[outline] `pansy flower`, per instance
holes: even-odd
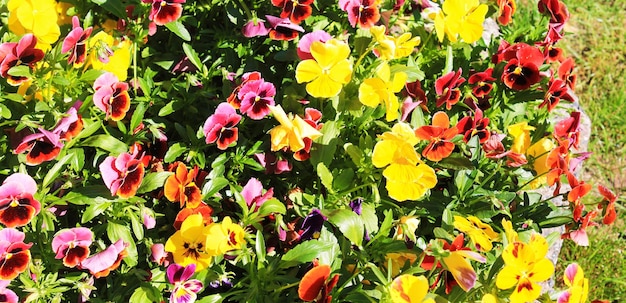
[[[475,97],[479,98],[483,98],[489,94],[492,90],[493,86],[491,82],[495,81],[496,79],[492,77],[493,68],[489,68],[484,71],[475,73],[470,76],[467,83],[474,85],[472,88],[472,93]]]
[[[602,219],[603,224],[611,224],[615,221],[617,216],[615,208],[615,204],[617,200],[617,196],[611,190],[606,187],[602,185],[598,185],[597,188],[599,192],[603,197],[603,201],[598,206],[598,208],[603,208],[603,221]]]
[[[302,278],[298,287],[298,295],[300,299],[306,302],[310,302],[314,301],[320,303],[328,303],[332,301],[332,297],[329,295],[332,290],[338,281],[339,275],[335,274],[332,278],[329,279],[331,272],[330,266],[325,264],[317,264],[314,261],[314,267],[307,272]]]
[[[128,198],[134,196],[142,182],[144,174],[144,164],[139,158],[136,150],[133,154],[123,153],[116,157],[110,156],[105,159],[99,166],[103,181],[113,196],[117,195],[121,198]]]
[[[366,29],[369,28],[378,22],[381,16],[378,7],[379,1],[375,0],[348,0],[345,5],[345,10],[348,14],[348,18],[349,22],[352,27],[358,27]]]
[[[580,246],[589,246],[589,238],[587,232],[587,228],[591,226],[597,226],[598,224],[593,221],[598,214],[596,209],[589,211],[582,217],[582,210],[580,207],[577,211],[576,206],[574,211],[579,213],[574,215],[574,220],[577,221],[573,224],[566,225],[566,232],[560,236],[563,239],[571,239],[575,243]],[[580,206],[584,206],[581,202]],[[576,227],[576,229],[572,228]]]
[[[411,268],[418,259],[417,255],[411,252],[401,252],[399,253],[386,253],[385,258],[386,262],[383,263],[386,269],[391,272],[391,276],[395,277],[405,268]],[[388,268],[390,261],[391,263],[391,268],[392,269]]]
[[[499,8],[498,13],[497,22],[504,26],[505,26],[509,24],[512,20],[512,15],[515,13],[516,9],[516,0],[497,0],[498,8]]]
[[[31,33],[36,37],[37,43],[37,48],[45,50],[49,50],[51,45],[57,41],[60,35],[60,29],[57,23],[58,17],[56,7],[58,2],[54,0],[10,0],[5,3],[9,13],[7,22],[8,28],[11,32],[19,36],[20,35]]]
[[[0,280],[0,302],[5,303],[18,303],[19,301],[19,297],[11,290],[7,288],[6,287],[10,284],[11,280]]]
[[[424,276],[416,276],[405,274],[397,277],[392,281],[389,292],[392,302],[397,303],[434,303],[435,301],[431,298],[427,298],[429,286],[428,278],[427,280]]]
[[[544,14],[546,13],[550,15],[550,26],[557,28],[559,32],[560,32],[570,16],[569,12],[565,4],[559,0],[540,0],[538,3],[538,8],[539,12]]]
[[[131,62],[131,48],[132,44],[130,39],[122,40],[117,40],[110,34],[104,31],[100,31],[91,37],[88,41],[88,45],[89,54],[84,68],[91,66],[94,70],[101,70],[113,73],[119,80],[123,81],[128,78],[128,72]]]
[[[245,37],[250,38],[260,36],[265,36],[269,34],[270,29],[266,27],[265,22],[264,20],[256,18],[254,18],[245,23],[242,29],[242,33]]]
[[[584,273],[581,267],[576,263],[572,263],[566,267],[563,276],[563,280],[568,289],[564,292],[560,294],[557,300],[557,303],[579,303],[586,302],[587,300],[589,288],[589,282],[588,278],[585,278]]]
[[[531,143],[530,131],[535,130],[535,127],[531,126],[525,121],[510,125],[507,128],[509,133],[513,138],[513,142],[511,147],[511,151],[516,153],[525,154],[526,150],[527,150]]]
[[[179,161],[175,169],[175,173],[167,178],[164,185],[164,196],[170,201],[175,202],[179,202],[181,208],[186,205],[190,208],[195,208],[201,203],[201,192],[195,182],[196,177],[198,173],[198,168],[197,166],[192,169],[188,170],[185,164]]]
[[[418,139],[430,141],[421,154],[429,160],[437,162],[449,156],[453,151],[456,145],[450,140],[458,134],[458,130],[457,127],[450,127],[449,118],[445,112],[438,112],[433,115],[432,121],[432,125],[423,126],[415,130],[415,134]]]
[[[14,173],[5,179],[0,188],[0,222],[7,227],[12,227],[23,226],[29,223],[40,211],[41,206],[40,202],[33,197],[37,190],[37,185],[33,178],[28,175],[20,173]]]
[[[558,78],[551,78],[548,84],[548,88],[545,93],[543,102],[537,107],[541,108],[547,106],[547,110],[550,112],[556,107],[561,100],[565,100],[570,102],[574,102],[578,99],[570,87],[568,87],[566,82]]]
[[[320,123],[322,117],[322,113],[318,110],[313,108],[305,108],[305,111],[303,120],[311,126],[317,130],[321,130],[323,126],[323,123]],[[311,138],[305,137],[303,141],[305,145],[303,149],[293,153],[294,159],[301,161],[305,161],[310,158],[310,152],[312,145],[313,141]]]
[[[56,125],[52,132],[59,134],[61,140],[68,141],[79,134],[82,130],[84,126],[81,114],[76,113],[82,104],[82,101],[77,101],[65,114],[61,120]]]
[[[175,262],[180,265],[185,266],[192,264],[196,265],[196,271],[201,271],[210,266],[212,262],[212,257],[219,254],[209,254],[207,244],[207,237],[208,227],[205,226],[202,214],[194,214],[187,217],[182,223],[180,230],[176,231],[167,241],[165,245],[165,251],[172,253]],[[215,242],[210,242],[211,247],[218,244]]]
[[[271,150],[276,151],[288,147],[292,152],[296,152],[306,147],[303,138],[309,138],[313,140],[323,135],[318,130],[303,120],[300,116],[291,114],[287,115],[279,104],[276,106],[271,106],[270,109],[274,118],[281,124],[276,126],[269,131],[271,138]]]
[[[385,106],[386,112],[386,120],[391,121],[396,120],[400,115],[399,111],[400,105],[398,98],[395,94],[402,90],[407,80],[407,75],[403,72],[397,72],[392,76],[389,65],[387,63],[383,63],[376,71],[376,77],[365,79],[359,87],[359,101],[363,104],[370,107],[376,107],[381,103]]]
[[[251,178],[241,190],[241,194],[245,201],[247,206],[250,207],[254,204],[257,210],[264,202],[273,197],[273,188],[269,188],[264,194],[263,191],[263,185],[259,180],[255,178]]]
[[[147,3],[151,4],[151,9],[149,19],[158,25],[164,25],[170,22],[176,21],[181,17],[182,13],[182,7],[181,3],[185,3],[187,0],[142,0],[143,3]]]
[[[128,92],[129,86],[127,83],[119,81],[118,77],[114,74],[110,72],[106,72],[97,78],[93,84],[93,88],[95,91],[93,98],[93,102],[98,108],[106,113],[106,118],[110,118],[114,121],[118,121],[124,118],[127,112],[130,108],[130,97]]]
[[[175,303],[194,303],[197,297],[197,293],[201,291],[203,287],[203,283],[199,280],[195,279],[190,279],[196,271],[196,264],[193,263],[186,266],[182,266],[177,264],[172,264],[167,267],[167,276],[169,283],[174,285],[170,297],[170,302]]]
[[[75,267],[88,257],[90,252],[89,247],[93,240],[93,234],[90,229],[83,227],[78,227],[59,231],[54,237],[52,241],[52,250],[56,253],[55,258],[63,260],[63,264],[68,267]]]
[[[435,85],[435,91],[437,95],[436,106],[439,107],[446,103],[446,109],[449,110],[451,109],[452,105],[456,104],[460,99],[462,94],[459,88],[460,85],[465,82],[465,78],[461,76],[462,71],[461,67],[457,72],[452,71],[441,77],[436,80]]]
[[[530,188],[536,188],[546,184],[547,180],[546,173],[551,170],[548,165],[547,160],[548,155],[556,146],[552,139],[548,137],[544,137],[532,145],[527,149],[526,153],[532,160],[533,170],[535,171],[536,177],[529,185]]]
[[[13,228],[5,228],[0,231],[0,280],[12,280],[27,269],[31,258],[30,248],[32,243],[24,244],[25,234],[22,232]]]
[[[128,254],[126,247],[129,245],[120,239],[104,250],[96,254],[91,256],[80,263],[80,268],[89,270],[92,275],[96,278],[105,277],[109,275],[111,271],[116,269],[120,266],[121,262]]]
[[[301,227],[299,233],[300,239],[303,241],[314,239],[318,239],[322,230],[324,222],[327,221],[327,217],[322,214],[320,210],[314,209],[303,219]]]
[[[456,42],[459,36],[464,42],[469,43],[475,42],[481,38],[483,31],[483,23],[489,7],[485,4],[481,4],[478,0],[445,0],[442,5],[442,10],[435,16],[435,30],[441,43],[446,35],[451,42]]]
[[[350,81],[352,73],[352,65],[348,58],[350,55],[350,48],[346,43],[336,39],[332,39],[325,42],[316,41],[312,43],[310,49],[313,59],[308,59],[300,62],[296,68],[296,81],[299,83],[307,82],[306,89],[307,93],[314,97],[323,98],[330,98],[338,95],[342,88],[342,86]]]
[[[277,157],[275,153],[267,152],[265,153],[258,153],[254,154],[254,158],[259,164],[265,168],[265,174],[281,174],[285,172],[288,172],[292,170],[292,164],[288,160]]]
[[[332,36],[323,30],[316,30],[306,34],[302,36],[299,40],[297,48],[297,52],[298,56],[301,60],[314,59],[311,53],[311,44],[316,41],[324,43],[332,38]]]
[[[197,207],[193,208],[186,207],[180,210],[176,216],[175,220],[173,225],[176,230],[180,230],[182,224],[186,219],[188,217],[195,214],[199,214],[202,216],[203,222],[206,226],[213,222],[212,217],[213,212],[213,208],[204,202],[200,202]]]
[[[544,63],[544,57],[542,52],[537,47],[528,45],[523,43],[518,43],[518,44],[511,46],[509,51],[505,54],[505,60],[508,59],[508,62],[504,68],[501,79],[506,86],[515,90],[524,90],[537,83],[541,80],[539,68]]]
[[[64,144],[60,141],[60,137],[58,133],[48,131],[42,128],[38,128],[39,132],[24,137],[21,143],[15,148],[14,153],[19,154],[26,152],[26,164],[33,166],[38,165],[44,162],[52,160],[56,158],[60,152]]]
[[[479,138],[479,142],[482,144],[488,141],[490,137],[490,132],[487,128],[490,121],[488,117],[484,117],[481,109],[477,108],[474,114],[474,117],[468,116],[463,118],[458,122],[456,126],[460,134],[463,134],[463,139],[465,143],[468,143],[472,136],[476,136]]]
[[[274,6],[281,7],[282,11],[280,15],[281,18],[289,18],[289,20],[295,24],[299,24],[307,18],[312,14],[312,9],[311,5],[315,1],[311,0],[273,0],[271,1]]]
[[[554,128],[554,135],[557,140],[562,140],[566,139],[570,142],[570,147],[577,149],[579,148],[580,138],[580,133],[581,129],[580,126],[581,112],[575,111],[570,113],[570,117],[564,119],[557,122]]]
[[[520,242],[513,242],[508,244],[504,249],[502,255],[505,265],[496,277],[496,286],[500,289],[509,289],[514,287],[513,291],[510,296],[511,303],[519,303],[533,301],[540,296],[542,287],[538,283],[546,280],[550,278],[554,271],[554,266],[550,260],[545,257],[548,250],[548,244],[544,237],[534,233],[528,243]]]
[[[573,72],[574,66],[574,62],[573,58],[570,57],[562,62],[558,69],[558,77],[564,81],[567,85],[567,86],[573,90],[575,88],[576,80],[576,76]]]
[[[386,188],[390,197],[399,202],[407,200],[416,200],[422,197],[427,191],[435,186],[437,182],[437,178],[433,169],[421,161],[414,147],[419,140],[409,125],[405,123],[396,123],[390,132],[386,132],[379,136],[380,140],[374,147],[372,158],[372,164],[378,168],[386,167],[383,171],[383,176],[387,179]]]
[[[490,225],[483,223],[478,217],[474,216],[469,216],[465,218],[461,216],[454,216],[454,220],[453,224],[456,229],[468,235],[478,250],[486,252],[491,250],[493,248],[492,241],[497,240],[498,234],[492,229]]]
[[[36,63],[43,59],[44,55],[44,52],[36,47],[37,39],[33,34],[26,34],[16,43],[3,43],[0,47],[0,76],[7,79],[7,83],[14,86],[18,86],[29,79],[27,76],[14,76],[9,73],[9,69],[20,66],[27,66],[31,71],[34,67]]]
[[[238,93],[238,99],[241,100],[240,107],[240,112],[247,114],[247,116],[254,120],[261,120],[270,112],[269,107],[275,105],[274,98],[276,92],[276,88],[271,82],[267,82],[262,79],[258,80],[248,81],[242,85]]]
[[[221,255],[229,251],[240,249],[246,245],[245,237],[245,231],[239,224],[233,223],[230,217],[226,217],[219,223],[214,223],[208,226],[208,230],[206,232],[206,243],[207,247],[206,249],[209,254],[214,256]]]
[[[165,251],[164,244],[160,243],[155,243],[150,246],[151,255],[150,253],[150,259],[151,261],[156,263],[159,265],[167,266],[169,265],[171,260],[168,260],[169,254]]]
[[[238,114],[233,106],[226,102],[220,103],[216,109],[214,114],[208,117],[204,124],[203,129],[207,144],[213,143],[217,143],[218,149],[223,150],[227,149],[229,145],[230,145],[238,140],[238,129],[236,126],[240,121],[242,117]]]
[[[370,31],[376,42],[377,43],[374,49],[376,55],[384,60],[388,60],[401,58],[409,56],[414,50],[414,49],[421,41],[420,37],[412,37],[411,33],[404,33],[397,37],[389,36],[385,34],[387,28],[383,25],[379,26],[371,26]]]
[[[269,37],[274,40],[278,40],[289,41],[294,39],[298,37],[298,32],[304,32],[304,29],[300,26],[292,22],[287,18],[280,18],[266,14],[266,18],[270,26]]]
[[[93,27],[88,27],[87,29],[83,29],[80,25],[79,18],[75,15],[72,19],[73,28],[63,41],[61,53],[65,53],[70,52],[68,59],[68,63],[77,66],[81,66],[85,62],[86,58],[87,51],[86,46],[86,41],[92,33]]]
[[[426,94],[422,88],[420,81],[417,80],[413,82],[409,82],[405,83],[405,88],[402,92],[404,99],[402,103],[401,110],[401,117],[400,119],[402,122],[406,122],[409,116],[414,109],[420,106],[422,110],[428,112],[428,108],[426,107],[427,99]]]
[[[241,103],[241,99],[238,98],[238,95],[241,88],[248,82],[257,80],[261,80],[262,78],[261,74],[258,72],[249,72],[244,74],[243,74],[241,83],[237,86],[236,86],[227,99],[227,101],[233,108],[238,109],[240,108]],[[235,79],[231,79],[232,82]]]

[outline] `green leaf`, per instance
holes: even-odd
[[[152,172],[145,175],[140,186],[137,191],[138,194],[150,192],[159,188],[163,186],[166,180],[169,176],[173,174],[173,172]]]
[[[83,224],[90,221],[97,216],[102,213],[108,208],[112,205],[112,202],[105,202],[93,203],[96,201],[93,201],[85,210],[83,214],[81,219],[81,223]]]
[[[259,207],[258,212],[260,216],[266,216],[273,213],[284,214],[286,213],[286,208],[284,204],[277,199],[273,198],[266,201]]]
[[[128,147],[125,143],[109,135],[101,134],[102,135],[97,135],[89,137],[82,142],[82,145],[87,146],[96,147],[108,151],[111,155],[116,156],[127,151]]]
[[[190,33],[187,30],[184,26],[180,21],[175,21],[167,23],[165,25],[166,29],[167,28],[178,36],[185,41],[190,41],[191,39]]]
[[[73,154],[68,154],[65,156],[54,165],[47,173],[44,178],[42,183],[42,187],[46,188],[53,181],[58,177],[62,168],[73,156]]]
[[[197,53],[192,47],[192,46],[186,43],[183,43],[182,47],[184,52],[192,64],[198,68],[200,70],[202,70],[202,66],[203,66],[202,62],[199,57]]]
[[[212,294],[214,295],[205,296],[201,299],[197,300],[196,303],[219,303],[223,301],[224,297],[221,296],[223,295],[217,294]]]
[[[318,175],[321,180],[322,184],[332,193],[333,191],[334,193],[332,185],[333,181],[333,177],[332,173],[331,173],[323,162],[321,162],[317,164],[317,168],[316,170]]]
[[[164,162],[169,163],[173,162],[180,156],[185,152],[187,151],[187,147],[180,143],[176,143],[169,147],[169,148],[164,157]]]
[[[130,298],[129,302],[138,303],[145,303],[160,302],[164,299],[159,289],[147,283],[142,283],[142,285],[134,291]]]
[[[266,258],[266,250],[265,241],[263,236],[263,232],[261,230],[257,230],[256,234],[255,245],[256,255],[259,261],[260,262],[264,263],[266,261],[265,256]]]
[[[9,119],[12,117],[12,114],[10,109],[5,105],[1,103],[0,104],[0,117],[1,117],[8,120]]]
[[[202,189],[202,195],[203,199],[206,199],[211,197],[214,195],[219,191],[225,187],[229,185],[229,180],[225,178],[220,176],[210,180],[206,182]]]
[[[469,169],[473,169],[475,168],[471,161],[467,158],[460,155],[452,155],[442,160],[438,163],[441,167],[450,169],[459,170]]]
[[[126,248],[128,255],[123,259],[126,264],[132,267],[138,264],[138,254],[136,245],[134,240],[129,229],[126,224],[120,224],[110,220],[107,224],[107,236],[113,243],[120,239],[128,245]]]
[[[12,76],[17,77],[26,77],[30,78],[31,76],[31,71],[29,66],[23,65],[19,65],[10,68],[7,73]]]
[[[359,215],[358,215],[351,210],[345,209],[340,209],[332,212],[327,215],[329,222],[339,228],[345,237],[358,246],[361,246],[364,236],[364,225]]]
[[[136,213],[132,212],[131,212],[127,214],[127,217],[129,217],[131,221],[131,224],[132,230],[135,236],[138,240],[142,240],[144,236],[144,231],[142,223],[141,223],[139,218]]]
[[[93,82],[100,76],[105,72],[102,70],[93,69],[89,69],[83,73],[80,77],[79,80],[85,82],[89,82],[89,83]]]
[[[144,115],[146,111],[146,106],[144,102],[139,102],[135,108],[131,118],[130,129],[132,131],[133,131],[140,125],[144,118]]]
[[[91,2],[97,4],[103,8],[107,11],[113,14],[117,17],[121,19],[126,19],[125,5],[123,4],[121,0],[91,0]]]
[[[375,209],[373,205],[368,203],[363,203],[362,206],[361,218],[363,222],[368,233],[377,233],[379,228],[378,225],[378,217],[377,217]]]
[[[319,241],[320,240],[310,240],[299,244],[294,247],[282,256],[279,268],[286,268],[294,266],[301,263],[305,263],[310,262],[314,259],[319,257],[320,253],[327,251],[333,248],[336,243]]]

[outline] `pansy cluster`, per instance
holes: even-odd
[[[616,221],[619,196],[605,186],[597,185],[602,201],[590,199],[593,187],[577,173],[590,154],[584,150],[583,114],[577,108],[575,60],[558,46],[570,15],[563,1],[468,0],[412,1],[354,0],[191,1],[179,0],[105,0],[99,1],[3,0],[5,16],[0,47],[0,124],[5,135],[0,140],[0,302],[301,302],[531,302],[535,301],[586,302],[589,282],[578,264],[568,265],[563,276],[567,290],[547,290],[542,283],[554,277],[555,263],[546,257],[549,247],[559,238],[589,246],[587,228]],[[564,230],[548,235],[540,233],[553,226]]]

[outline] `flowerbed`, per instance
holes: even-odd
[[[614,222],[616,196],[600,184],[596,188],[605,199],[590,206],[580,200],[594,188],[572,173],[590,155],[580,148],[580,112],[552,123],[550,113],[564,102],[577,102],[573,59],[566,57],[558,46],[569,12],[561,0],[543,0],[519,8],[514,0],[383,1],[366,0],[270,1],[101,0],[95,1],[3,0],[0,55],[2,138],[0,208],[0,302],[264,302],[289,301],[344,302],[552,302],[586,302],[588,282],[578,264],[569,264],[563,278],[568,289],[546,292],[539,283],[554,277],[554,264],[545,257],[550,244],[562,237],[588,246],[587,227]],[[540,235],[541,229],[565,225],[565,234]],[[532,190],[550,185],[553,196],[545,199]],[[555,205],[557,196],[569,202],[565,205]]]

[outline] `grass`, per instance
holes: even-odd
[[[619,195],[623,195],[626,190],[626,76],[626,36],[622,33],[626,26],[624,15],[626,8],[626,0],[565,0],[571,14],[571,18],[566,29],[569,33],[558,45],[576,59],[578,79],[576,90],[582,106],[592,121],[592,132],[588,150],[594,153],[585,163],[582,179],[589,183],[605,185]],[[581,265],[590,281],[589,300],[602,299],[611,302],[626,302],[626,221],[625,200],[623,196],[618,200],[619,219],[614,225],[591,228],[590,235],[590,247],[578,247],[570,241],[565,241],[557,267],[557,288],[565,288],[561,279],[564,268],[571,262],[576,262]],[[597,202],[600,198],[591,196],[588,202]]]

